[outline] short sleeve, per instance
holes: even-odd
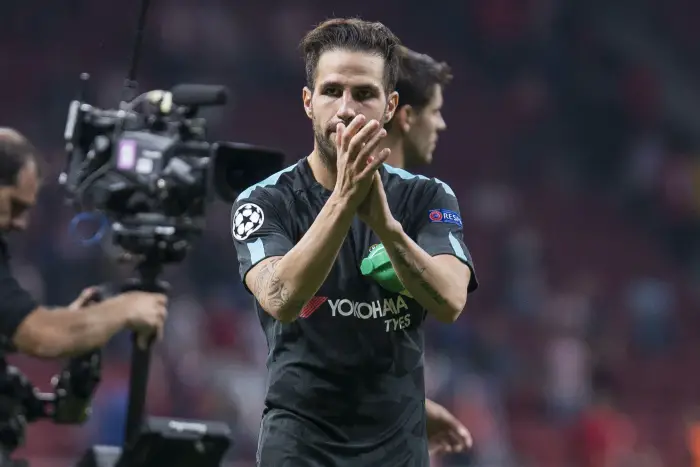
[[[455,256],[467,265],[471,271],[471,278],[468,288],[469,293],[478,288],[478,281],[472,258],[463,238],[463,225],[458,202],[451,188],[446,184],[436,179],[426,180],[424,201],[418,204],[422,207],[415,214],[416,241],[421,248],[432,256],[447,254]]]
[[[284,256],[294,246],[287,229],[288,215],[285,219],[284,213],[288,210],[282,199],[277,199],[262,188],[258,188],[246,198],[237,200],[232,207],[231,222],[232,236],[236,250],[239,264],[239,273],[245,287],[250,292],[245,282],[245,278],[250,269],[264,259],[277,256]]]
[[[17,329],[27,316],[38,307],[38,304],[25,289],[24,290],[12,275],[12,273],[5,257],[0,260],[0,348],[14,350],[14,346],[12,342]]]

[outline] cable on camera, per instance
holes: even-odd
[[[69,225],[69,232],[71,236],[84,246],[91,246],[100,243],[109,228],[109,222],[107,216],[101,213],[95,212],[81,212],[74,216]],[[90,237],[85,237],[81,236],[78,230],[79,226],[87,221],[100,223],[97,229]]]

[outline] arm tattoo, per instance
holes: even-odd
[[[266,263],[262,268],[258,274],[253,285],[253,292],[262,307],[266,309],[270,308],[280,310],[289,308],[298,311],[302,308],[305,303],[298,299],[293,298],[291,292],[284,282],[279,277],[277,273],[277,267],[280,259],[276,258]]]
[[[404,271],[413,278],[434,301],[439,305],[445,305],[447,302],[440,294],[424,277],[426,267],[422,267],[409,257],[407,250],[397,245],[395,248],[397,255],[397,261]]]

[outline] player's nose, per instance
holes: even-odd
[[[12,229],[16,231],[23,231],[27,229],[28,225],[28,219],[24,217],[20,217],[22,218],[17,218],[12,220]]]
[[[445,121],[443,117],[440,115],[437,122],[437,127],[435,128],[439,131],[443,131],[447,129],[447,126]]]
[[[341,100],[340,106],[336,114],[337,118],[343,121],[347,125],[354,119],[357,114],[356,107],[356,103],[352,96],[350,92],[345,92]]]

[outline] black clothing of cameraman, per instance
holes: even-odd
[[[8,247],[5,237],[0,234],[0,303],[2,303],[2,318],[0,321],[0,340],[2,348],[12,347],[8,337],[14,336],[17,329],[22,322],[38,305],[35,301],[18,283],[12,275]]]
[[[131,292],[115,296],[93,305],[87,305],[94,297],[94,289],[87,289],[68,307],[49,310],[37,304],[13,277],[10,269],[8,248],[4,235],[11,231],[21,231],[27,228],[30,209],[35,203],[39,186],[39,172],[36,157],[36,151],[26,138],[13,129],[0,128],[0,348],[15,350],[34,356],[48,358],[81,354],[102,346],[115,334],[126,327],[139,333],[140,343],[145,346],[151,334],[161,334],[166,314],[166,297],[161,294]]]

